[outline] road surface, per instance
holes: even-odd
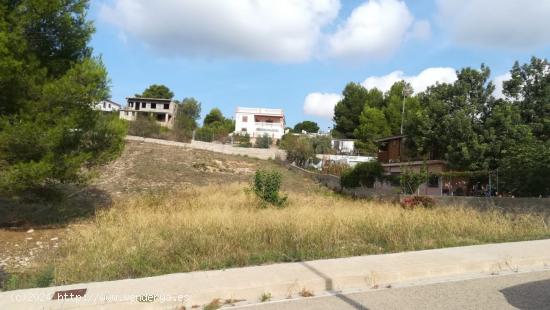
[[[483,278],[462,281],[393,288],[387,288],[357,293],[330,296],[306,298],[275,302],[242,307],[242,309],[253,310],[307,310],[372,309],[462,309],[527,309],[531,310],[540,309],[550,309],[550,271],[535,272],[506,275],[496,275]]]

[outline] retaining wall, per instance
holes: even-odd
[[[541,212],[550,213],[550,198],[522,198],[500,197],[476,197],[454,196],[428,196],[435,200],[436,205],[445,206],[461,206],[474,208],[484,210],[482,209],[499,208],[508,211],[535,212]],[[306,170],[293,165],[289,165],[289,169],[310,177],[332,190],[338,192],[357,198],[374,198],[393,202],[397,202],[407,195],[400,195],[399,188],[393,187],[383,187],[367,188],[363,187],[347,189],[340,186],[340,177],[332,175],[321,174]]]
[[[550,198],[522,198],[500,197],[476,197],[454,196],[429,196],[435,200],[437,205],[448,206],[464,206],[478,209],[501,208],[509,211],[550,212]]]
[[[266,160],[279,158],[282,160],[286,160],[286,152],[275,148],[266,149],[234,147],[233,145],[227,144],[212,143],[199,141],[192,141],[191,143],[187,143],[174,141],[159,139],[148,138],[133,136],[126,136],[126,140],[143,142],[189,148],[205,150],[220,153],[232,155],[238,155],[251,157]]]

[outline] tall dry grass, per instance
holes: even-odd
[[[248,185],[235,183],[227,186],[190,187],[177,189],[168,195],[147,195],[124,201],[116,202],[113,208],[99,212],[92,225],[85,225],[74,232],[72,237],[62,248],[54,263],[56,283],[65,283],[115,279],[238,266],[391,252],[542,238],[550,235],[541,215],[512,215],[494,211],[483,212],[461,208],[444,208],[405,210],[395,205],[353,200],[318,191],[304,194],[289,193],[288,207],[281,209],[259,209],[254,198],[243,189]]]

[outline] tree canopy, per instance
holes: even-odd
[[[317,123],[312,121],[306,121],[308,120],[301,122],[296,124],[293,129],[293,132],[298,133],[302,133],[302,131],[305,131],[309,133],[317,133],[319,130],[320,129]]]
[[[86,18],[88,0],[56,0],[52,1],[20,0],[0,3],[0,103],[0,190],[0,194],[10,195],[23,191],[61,182],[79,182],[83,180],[82,167],[101,163],[117,155],[122,150],[125,126],[119,119],[104,116],[92,109],[95,103],[107,98],[109,94],[107,72],[100,59],[92,57],[88,43],[94,28]]]
[[[167,86],[163,85],[153,84],[144,90],[142,94],[137,94],[136,97],[153,98],[168,99],[172,99],[174,96],[174,94]]]
[[[482,64],[479,69],[465,68],[457,71],[457,80],[452,83],[439,83],[418,94],[408,97],[404,96],[407,83],[397,82],[385,94],[375,89],[368,90],[357,84],[348,84],[343,92],[343,98],[335,107],[335,129],[342,136],[359,139],[357,145],[366,152],[373,153],[377,147],[374,141],[381,136],[399,134],[402,119],[406,136],[407,152],[411,159],[445,159],[452,171],[499,171],[502,180],[501,189],[515,195],[524,196],[550,195],[550,178],[548,156],[550,148],[550,65],[547,60],[533,57],[529,63],[521,65],[516,62],[510,71],[511,79],[503,83],[504,98],[494,98],[495,86],[490,79],[491,73],[488,67]]]

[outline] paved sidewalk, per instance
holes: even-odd
[[[541,272],[517,273],[505,275],[489,275],[482,278],[403,287],[384,288],[362,292],[329,296],[316,298],[305,298],[240,307],[236,309],[245,310],[351,310],[358,309],[381,310],[402,310],[433,309],[460,310],[474,309],[495,310],[517,309],[546,310],[550,309],[550,271]]]
[[[393,285],[408,281],[456,276],[466,274],[498,274],[502,272],[521,272],[531,270],[544,270],[550,263],[550,239],[544,240],[482,245],[390,254],[376,255],[280,264],[213,271],[173,274],[155,277],[83,284],[15,291],[0,293],[0,309],[70,309],[83,307],[106,309],[174,309],[179,305],[185,305],[188,309],[194,305],[203,305],[217,298],[223,300],[244,300],[238,304],[258,302],[262,293],[270,293],[275,301],[292,297],[299,297],[301,291],[309,291],[319,296],[326,292],[336,292],[354,290],[362,290]],[[50,300],[55,292],[70,289],[87,289],[83,299]],[[146,296],[155,296],[156,300],[152,302],[136,302],[140,295],[144,300]]]

